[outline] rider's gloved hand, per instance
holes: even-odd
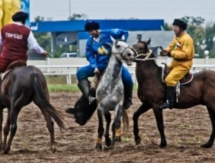
[[[160,53],[161,56],[169,56],[170,57],[171,56],[170,53],[169,54],[166,50],[162,50]]]
[[[45,57],[49,55],[50,54],[46,51],[45,51],[41,54]]]

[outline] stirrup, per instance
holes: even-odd
[[[169,108],[169,104],[170,105],[168,100],[167,99],[164,103],[159,106],[159,109],[163,109],[161,110]]]

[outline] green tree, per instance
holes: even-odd
[[[34,35],[37,40],[37,41],[41,47],[42,46],[46,51],[50,52],[51,50],[51,35],[50,33],[46,33],[40,32],[41,33],[35,32],[34,31]],[[35,22],[39,22],[44,21],[44,17],[38,16],[35,18]]]
[[[87,16],[88,15],[84,14],[73,13],[72,16],[71,16],[67,19],[72,20],[82,20],[87,18]]]
[[[204,57],[203,51],[200,46],[205,38],[205,31],[203,25],[205,21],[205,19],[201,17],[186,16],[184,17],[180,18],[188,24],[187,30],[186,30],[189,35],[193,38],[194,42],[195,53],[199,54],[200,57]]]
[[[36,16],[38,17],[35,17],[35,22],[39,22],[44,21],[44,17],[40,16]]]
[[[169,24],[165,22],[163,28],[163,30],[168,31],[174,30],[173,29],[172,25],[169,25]]]
[[[214,43],[215,39],[214,41],[215,37],[215,23],[209,22],[211,23],[207,23],[205,29],[205,39],[206,49],[210,51],[209,52],[210,57],[215,57],[215,48]]]

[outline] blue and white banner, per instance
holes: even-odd
[[[26,26],[30,27],[30,0],[21,0],[21,11],[28,13],[29,17],[27,21],[26,22]]]

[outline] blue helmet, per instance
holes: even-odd
[[[88,21],[85,25],[85,31],[96,30],[100,28],[100,27],[99,23],[92,21]]]

